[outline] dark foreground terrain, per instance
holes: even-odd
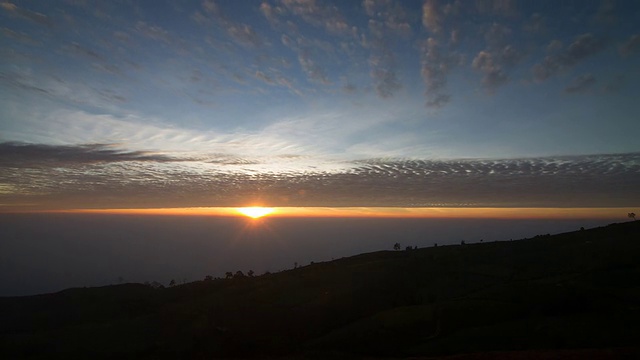
[[[0,358],[157,358],[352,357],[483,359],[525,359],[638,358],[640,351],[637,347],[640,330],[640,220],[627,223],[525,240],[370,253],[262,276],[207,280],[166,288],[134,284],[66,290],[59,293],[26,297],[0,298]]]

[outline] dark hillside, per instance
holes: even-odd
[[[70,357],[115,358],[172,358],[342,356],[418,357],[468,353],[546,349],[603,349],[626,348],[625,353],[639,354],[634,348],[640,328],[640,222],[633,222],[519,241],[446,246],[394,252],[388,251],[365,254],[263,276],[202,281],[161,289],[138,284],[67,290],[54,294],[25,297],[0,298],[0,349],[4,358],[66,358]]]

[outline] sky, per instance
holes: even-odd
[[[0,5],[0,212],[41,210],[217,207],[259,205],[285,207],[545,207],[633,207],[640,204],[640,3],[633,1],[513,1],[509,0],[427,1],[364,0],[360,1],[284,0],[243,1],[1,1]]]

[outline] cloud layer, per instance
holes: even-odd
[[[248,158],[210,157],[205,159],[173,158],[159,154],[118,151],[104,145],[78,146],[51,146],[2,143],[0,150],[0,204],[31,204],[35,208],[61,207],[90,208],[164,207],[187,206],[241,206],[257,202],[275,206],[311,206],[488,207],[531,207],[632,206],[640,201],[640,154],[601,155],[520,159],[486,160],[395,161],[391,160],[350,161],[342,164],[342,170],[309,169],[301,171],[294,167],[286,169],[286,162],[266,164]]]

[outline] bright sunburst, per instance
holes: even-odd
[[[273,212],[275,208],[261,207],[244,207],[242,208],[237,208],[237,211],[242,214],[249,217],[254,218],[259,218],[267,215]]]

